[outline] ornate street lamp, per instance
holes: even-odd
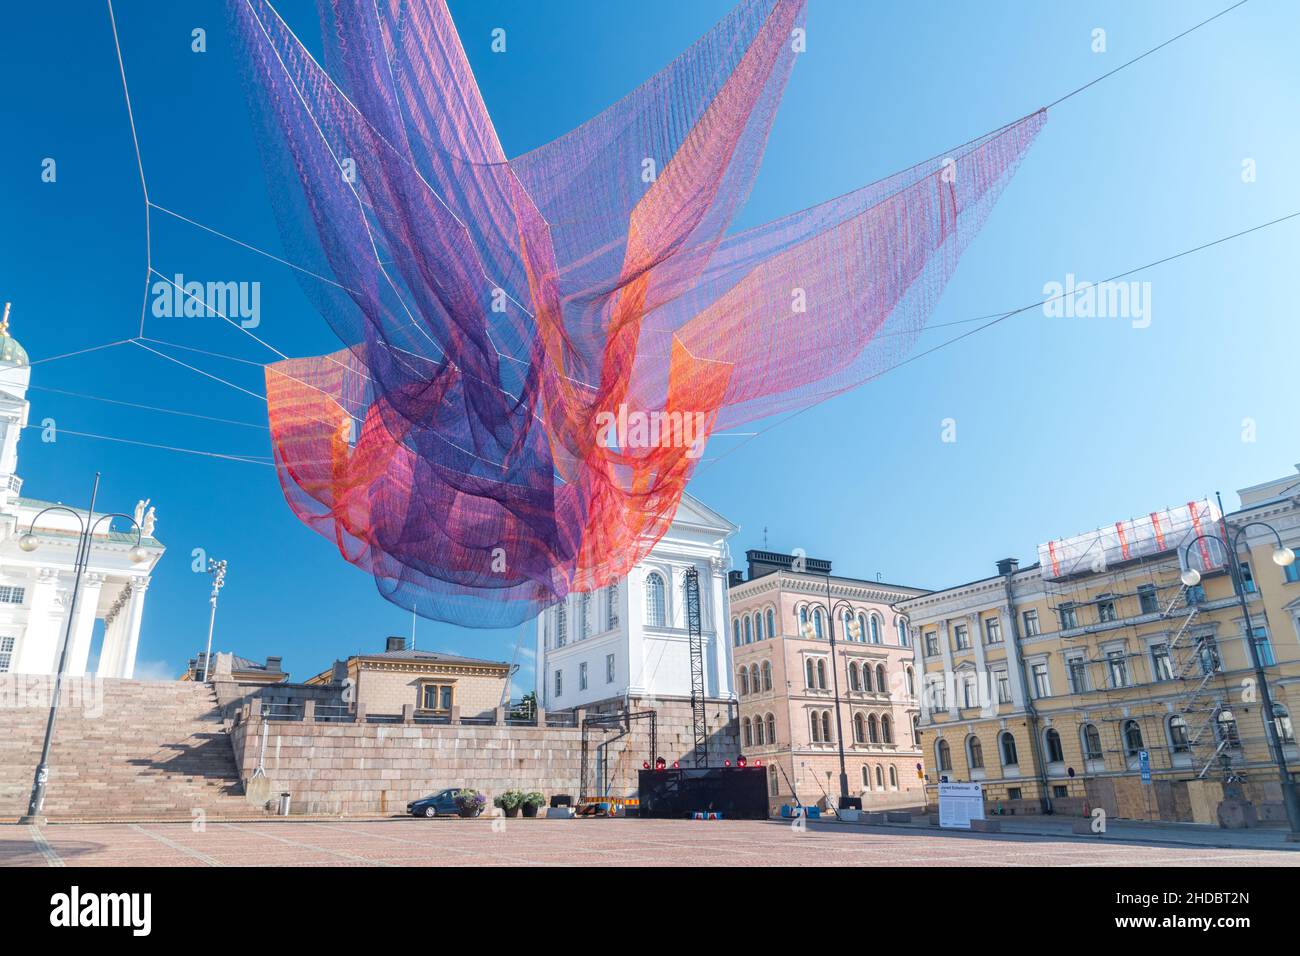
[[[224,585],[227,564],[226,560],[215,560],[209,559],[207,571],[214,576],[210,596],[210,602],[211,608],[206,651],[204,657],[204,664],[202,681],[207,682],[210,672],[210,661],[217,603],[219,592]]]
[[[71,515],[77,520],[80,531],[74,569],[74,582],[47,723],[39,762],[35,774],[27,814],[20,818],[20,823],[43,824],[45,820],[41,816],[48,774],[48,762],[57,716],[63,678],[75,620],[81,580],[88,563],[93,535],[103,521],[121,517],[130,522],[136,530],[137,538],[135,545],[128,554],[131,561],[138,564],[148,559],[149,553],[142,545],[142,529],[133,516],[117,513],[104,514],[95,520],[94,510],[101,475],[96,472],[86,521],[78,511],[60,505],[46,508],[33,517],[27,532],[18,539],[19,548],[29,553],[38,549],[40,542],[35,533],[36,522],[47,512],[61,511]]]
[[[1287,767],[1285,753],[1277,728],[1275,711],[1264,668],[1255,639],[1250,613],[1246,598],[1246,590],[1237,559],[1239,545],[1245,530],[1255,526],[1266,528],[1275,538],[1277,544],[1271,559],[1280,567],[1291,565],[1296,559],[1294,551],[1284,545],[1277,530],[1267,523],[1255,521],[1240,525],[1231,536],[1231,544],[1215,534],[1201,534],[1186,545],[1183,555],[1187,568],[1179,577],[1187,588],[1196,587],[1201,582],[1201,573],[1190,563],[1190,549],[1203,539],[1218,541],[1228,554],[1229,573],[1239,600],[1245,631],[1245,640],[1250,650],[1251,658],[1264,709],[1264,720],[1271,753],[1277,768],[1285,807],[1291,832],[1290,839],[1300,839],[1300,798]]]

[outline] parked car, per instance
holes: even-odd
[[[412,815],[432,818],[441,815],[460,816],[460,809],[456,802],[455,797],[462,788],[458,787],[451,787],[407,804],[407,811]]]

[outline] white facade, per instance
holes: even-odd
[[[537,619],[536,650],[536,692],[539,706],[548,710],[559,710],[620,697],[689,697],[691,692],[688,631],[686,625],[684,585],[686,568],[695,567],[699,576],[706,697],[734,700],[730,643],[726,640],[728,613],[727,574],[732,564],[727,541],[739,528],[692,497],[684,494],[668,531],[647,556],[619,583],[587,594],[572,594],[563,602],[547,609]]]
[[[63,510],[40,513],[62,504],[20,497],[22,481],[17,474],[17,446],[30,412],[26,397],[31,371],[25,352],[7,332],[7,317],[0,329],[0,673],[55,674],[68,620],[80,528],[77,518]],[[104,622],[94,676],[129,678],[133,676],[145,599],[152,571],[164,549],[152,536],[142,539],[148,559],[134,564],[128,555],[136,544],[135,532],[110,531],[111,521],[99,523],[79,592],[66,671],[71,676],[87,676],[96,637],[96,621]],[[30,552],[19,549],[18,540],[33,525],[38,547]],[[85,509],[69,505],[86,521]],[[88,519],[93,524],[104,512],[97,512]],[[131,527],[119,519],[119,527]]]

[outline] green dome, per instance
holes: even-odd
[[[29,366],[29,358],[27,353],[20,343],[9,334],[9,307],[6,303],[3,319],[0,323],[0,363],[21,367]]]

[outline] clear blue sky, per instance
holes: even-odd
[[[762,545],[827,557],[844,573],[935,588],[985,575],[1006,554],[1030,559],[1037,542],[1220,490],[1231,508],[1236,488],[1285,474],[1300,457],[1294,291],[1300,220],[1141,274],[1151,285],[1151,327],[1139,330],[1122,320],[1052,319],[1032,310],[816,408],[752,441],[714,439],[697,476],[689,490],[742,526],[733,553]],[[1300,72],[1295,69],[1300,7],[1286,0],[1256,0],[1058,107],[962,264],[931,321],[944,324],[1029,304],[1068,273],[1095,280],[1300,209]],[[1029,112],[1226,6],[1229,0],[1072,4],[1006,0],[985,4],[810,0],[808,50],[797,64],[743,226],[804,207],[886,175]],[[14,6],[0,42],[6,137],[0,155],[0,298],[14,302],[13,330],[35,360],[137,334],[146,262],[143,203],[106,8],[94,0]],[[378,597],[372,580],[290,515],[270,467],[69,436],[47,445],[33,429],[20,446],[26,495],[85,504],[94,470],[103,470],[102,502],[120,510],[152,496],[167,551],[150,591],[139,660],[144,671],[175,673],[205,638],[207,577],[190,572],[192,548],[230,561],[217,645],[255,658],[278,653],[298,678],[412,627],[409,614]],[[119,0],[116,11],[152,200],[263,249],[280,247],[220,3]],[[727,1],[459,0],[451,8],[508,154],[515,155],[559,135],[618,98],[674,57],[728,9]],[[162,273],[262,282],[262,336],[289,355],[317,354],[338,347],[286,268],[155,212],[152,261]],[[35,367],[33,384],[264,425],[260,402],[129,344]],[[265,430],[153,413],[33,389],[33,422],[52,416],[63,429],[224,453],[267,455]],[[271,356],[221,320],[150,320],[149,336],[261,363]],[[470,631],[421,620],[419,646],[509,660],[517,632]],[[261,388],[257,366],[199,356],[194,364],[248,388]],[[296,0],[280,7],[303,38],[315,36],[314,3]],[[508,53],[489,52],[492,28],[507,29]],[[192,28],[207,28],[208,53],[190,52]],[[57,160],[57,183],[40,182],[44,157]],[[927,332],[922,349],[971,326]],[[957,442],[940,441],[943,419],[957,420]],[[1107,52],[1091,52],[1091,31],[1106,29]],[[1244,159],[1255,160],[1257,181],[1242,183]],[[1255,420],[1255,442],[1241,440],[1245,418]]]

